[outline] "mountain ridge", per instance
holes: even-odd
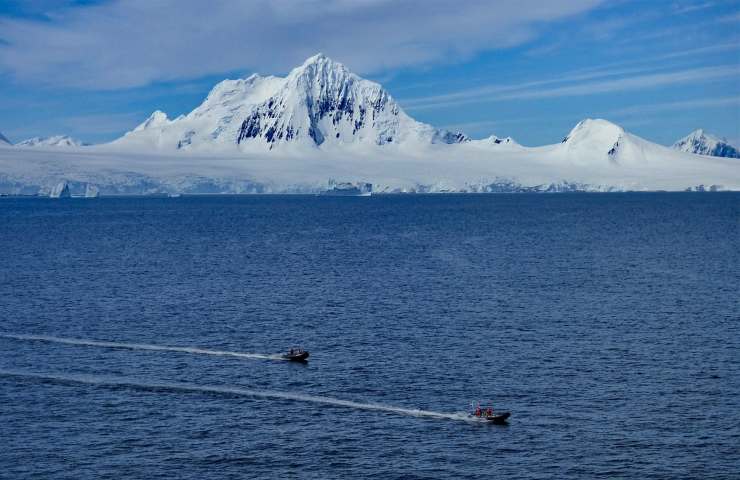
[[[681,139],[672,145],[674,149],[690,153],[717,157],[734,158],[740,158],[740,149],[731,144],[726,140],[706,132],[702,129],[697,129]]]
[[[252,75],[244,79],[225,80],[214,86],[204,101],[190,113],[171,120],[163,112],[155,111],[145,122],[112,143],[116,145],[153,146],[160,148],[183,149],[233,145],[246,150],[264,148],[270,150],[279,145],[292,144],[314,147],[327,145],[366,144],[364,145],[459,143],[470,141],[466,135],[433,127],[410,118],[381,85],[359,77],[342,64],[322,54],[310,57],[300,66],[295,68],[285,77]]]
[[[133,130],[111,143],[86,147],[68,147],[61,156],[56,148],[0,148],[0,193],[47,193],[65,180],[75,196],[86,193],[88,185],[103,194],[240,193],[318,193],[333,180],[340,183],[372,183],[374,192],[392,193],[397,192],[523,192],[685,190],[740,190],[740,169],[733,159],[702,156],[652,143],[605,119],[583,119],[559,143],[535,147],[521,146],[512,139],[493,136],[482,140],[471,140],[465,135],[418,122],[405,113],[381,85],[361,78],[325,56],[317,54],[283,77],[252,75],[244,79],[225,80],[215,85],[201,104],[188,113],[172,119],[158,109]]]
[[[28,148],[43,147],[61,148],[80,147],[88,145],[67,135],[53,135],[55,136],[43,137],[34,137],[21,141],[14,146],[19,147],[24,147]]]

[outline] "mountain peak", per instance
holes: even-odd
[[[0,145],[6,144],[11,145],[13,144],[0,132]]]
[[[562,141],[561,144],[570,152],[576,151],[587,152],[588,156],[603,155],[611,161],[616,162],[622,148],[622,141],[626,134],[625,130],[620,126],[603,119],[587,119],[580,121]]]
[[[430,143],[458,143],[467,139],[464,135],[436,130],[409,117],[381,85],[362,78],[353,73],[344,65],[322,54],[318,54],[309,58],[300,66],[291,71],[279,91],[256,107],[243,122],[237,140],[239,144],[254,143],[260,139],[272,148],[275,144],[290,142],[319,146],[328,142],[335,144],[358,143],[381,145],[402,143],[409,139]]]
[[[303,66],[314,63],[317,63],[327,61],[333,61],[323,53],[319,51],[319,53],[309,57],[304,61]]]
[[[54,135],[56,136],[44,137],[34,137],[18,143],[17,146],[22,147],[77,147],[84,146],[87,145],[67,135]]]
[[[155,110],[146,120],[134,129],[134,132],[136,132],[152,128],[160,127],[169,123],[168,115],[160,110]]]
[[[713,135],[706,132],[702,129],[697,129],[675,143],[672,148],[686,152],[703,155],[732,158],[740,158],[740,150],[726,140]]]
[[[588,118],[579,122],[571,131],[568,137],[581,133],[593,134],[598,133],[606,133],[611,134],[615,133],[620,134],[624,133],[624,129],[622,127],[607,120],[601,119],[594,119]]]
[[[321,53],[308,58],[301,66],[293,69],[289,74],[286,80],[289,84],[291,81],[298,82],[307,82],[312,83],[317,81],[320,83],[324,82],[335,83],[362,80],[350,71],[344,64],[335,61]]]
[[[170,121],[163,112],[156,111],[144,122],[115,143],[140,146],[185,149],[217,144],[224,146],[237,145],[242,149],[272,147],[278,144],[289,143],[313,147],[327,144],[356,144],[377,145],[396,144],[412,141],[418,143],[459,143],[469,140],[465,135],[438,129],[416,121],[407,115],[382,86],[352,73],[346,66],[320,53],[307,59],[284,78],[253,75],[245,79],[225,80],[215,85],[201,105],[186,115]]]
[[[624,129],[618,125],[603,119],[592,119],[588,118],[579,122],[563,140],[562,143],[572,144],[587,140],[594,140],[598,142],[609,141],[614,142],[625,133]]]

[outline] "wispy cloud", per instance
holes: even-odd
[[[528,88],[613,77],[632,75],[640,73],[653,73],[671,68],[664,65],[666,60],[673,60],[723,52],[740,51],[740,42],[731,41],[721,44],[707,45],[624,61],[601,64],[595,67],[573,70],[551,78],[521,83],[502,85],[489,85],[464,89],[444,94],[404,99],[403,103],[407,108],[418,110],[442,107],[470,103],[477,101],[485,101],[488,96],[502,93],[523,90]]]
[[[723,16],[718,19],[718,22],[723,23],[736,23],[740,22],[740,12],[736,12],[738,13],[735,13]]]
[[[681,57],[715,53],[740,50],[740,42],[736,41],[734,42],[712,45],[673,52],[656,57],[658,59],[664,59],[677,58]]]
[[[408,99],[403,102],[406,107],[417,109],[464,104],[494,98],[508,92],[514,92],[547,86],[548,85],[568,83],[629,74],[639,73],[647,71],[655,71],[654,67],[645,67],[620,69],[608,68],[598,68],[571,72],[545,79],[513,84],[497,85],[489,85],[467,89],[456,92]]]
[[[678,4],[674,5],[674,14],[680,15],[688,13],[692,13],[697,11],[704,10],[715,7],[715,2],[706,2],[700,3]]]
[[[191,78],[228,71],[283,71],[320,50],[343,61],[359,72],[378,72],[402,66],[465,60],[478,52],[518,45],[537,36],[537,25],[564,19],[592,9],[604,0],[497,0],[474,0],[458,3],[441,0],[430,0],[426,2],[383,0],[256,0],[235,2],[231,0],[115,0],[101,4],[69,7],[49,12],[47,22],[6,17],[0,19],[0,71],[10,72],[19,80],[96,89],[113,89],[145,85],[153,82]]]
[[[553,88],[532,90],[511,93],[499,96],[496,100],[535,99],[558,97],[568,97],[653,88],[669,85],[719,79],[740,76],[740,66],[733,65],[708,67],[665,73],[661,73],[628,77],[612,80],[607,80]]]
[[[575,75],[535,82],[479,88],[456,93],[415,99],[404,103],[410,110],[417,110],[482,102],[491,102],[515,100],[526,100],[561,97],[583,96],[606,93],[655,88],[662,86],[707,81],[725,78],[740,77],[740,66],[734,64],[656,73],[641,74],[612,79],[607,78],[610,74],[604,71],[597,71],[590,74]],[[610,75],[649,71],[649,69],[635,69],[611,73]],[[566,85],[544,88],[548,84],[577,82],[571,85]]]
[[[740,107],[740,96],[729,96],[729,97],[697,99],[641,105],[634,106],[613,110],[607,113],[611,116],[632,116],[657,113],[672,111],[681,111],[694,109],[698,109],[736,107]]]

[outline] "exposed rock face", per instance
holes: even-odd
[[[463,134],[438,130],[414,120],[406,114],[387,92],[378,84],[365,80],[350,72],[345,66],[322,55],[318,55],[308,59],[302,66],[295,69],[289,74],[280,90],[255,108],[242,123],[237,140],[239,143],[253,139],[261,139],[270,145],[292,142],[307,142],[317,146],[327,143],[368,143],[378,145],[411,141],[430,143],[458,143],[468,140]]]

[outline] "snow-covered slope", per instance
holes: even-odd
[[[188,149],[196,147],[214,150],[237,146],[237,134],[243,120],[249,115],[256,105],[274,93],[285,80],[275,77],[262,77],[258,75],[253,75],[245,79],[222,81],[213,88],[203,103],[187,115],[181,116],[173,120],[168,119],[165,113],[157,110],[145,121],[123,137],[113,142],[113,146],[174,149]]]
[[[315,146],[330,144],[357,143],[375,145],[414,143],[457,143],[467,140],[463,135],[435,129],[428,125],[416,121],[409,117],[385,90],[379,84],[363,79],[352,73],[343,65],[320,54],[310,58],[301,66],[292,71],[278,91],[255,108],[242,124],[237,139],[238,143],[264,142],[270,145],[295,142]]]
[[[64,148],[69,147],[80,147],[86,145],[75,139],[65,135],[55,135],[57,136],[43,137],[34,137],[20,142],[15,146],[22,147],[50,147],[55,148],[60,147]]]
[[[464,135],[434,128],[410,118],[379,84],[361,78],[351,72],[343,65],[320,54],[309,58],[304,64],[291,71],[286,78],[253,76],[242,80],[227,80],[216,85],[202,104],[187,115],[171,120],[162,112],[158,111],[135,129],[113,143],[117,147],[132,147],[174,149],[222,150],[238,146],[243,151],[271,149],[278,145],[289,144],[312,147],[334,145],[360,144],[364,145],[458,143],[468,140]]]
[[[622,127],[602,119],[587,119],[578,123],[556,148],[556,152],[560,155],[568,158],[577,163],[588,164],[606,161],[610,163],[638,163],[644,161],[643,151],[635,146],[637,137],[627,134]]]
[[[686,152],[717,157],[740,158],[740,150],[725,140],[705,132],[701,128],[691,133],[674,144],[672,148]]]
[[[596,168],[607,168],[606,173],[624,170],[666,169],[664,175],[670,175],[673,167],[682,162],[701,162],[700,158],[693,155],[680,154],[670,148],[650,142],[642,138],[627,132],[620,126],[602,119],[586,119],[576,125],[560,144],[529,149],[566,165],[575,165],[585,169]]]
[[[60,148],[0,148],[0,193],[50,195],[64,181],[72,195],[92,194],[91,185],[101,194],[250,193],[314,193],[327,189],[328,182],[373,184],[373,192],[535,192],[641,190],[740,190],[740,164],[734,159],[702,156],[661,146],[639,137],[606,120],[588,119],[579,122],[559,144],[525,148],[510,138],[493,137],[472,141],[464,135],[434,128],[408,116],[381,85],[363,79],[323,55],[315,55],[283,78],[253,75],[245,79],[224,81],[215,86],[202,104],[188,114],[171,120],[160,110],[120,139],[106,145]]]
[[[95,185],[101,194],[246,193],[315,193],[326,189],[330,179],[340,182],[371,183],[375,192],[520,192],[659,190],[740,190],[740,166],[736,159],[701,156],[660,146],[624,131],[621,127],[603,120],[584,120],[575,127],[562,143],[537,147],[502,148],[500,144],[473,141],[450,145],[423,144],[411,149],[395,149],[385,145],[372,145],[358,149],[346,144],[341,148],[306,148],[297,152],[280,148],[255,151],[218,151],[181,150],[140,152],[103,146],[63,149],[0,149],[0,193],[48,194],[64,180],[73,195],[84,195],[88,184]],[[159,122],[159,129],[170,120],[154,118],[148,129]]]
[[[0,132],[0,145],[6,145],[4,146],[12,145],[10,141]]]

